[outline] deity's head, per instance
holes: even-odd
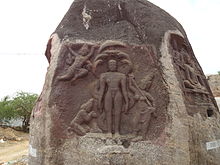
[[[140,81],[139,88],[143,90],[145,90],[147,85],[147,81],[148,80],[144,79]]]
[[[108,67],[110,71],[117,71],[117,61],[115,60],[109,60],[108,63]]]
[[[84,56],[88,55],[89,51],[89,48],[87,44],[84,44],[80,49],[78,53],[83,56]]]

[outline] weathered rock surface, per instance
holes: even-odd
[[[202,70],[195,57],[192,49],[182,26],[166,12],[147,1],[143,0],[75,0],[67,13],[49,40],[46,52],[46,56],[50,64],[47,74],[43,90],[33,111],[31,120],[30,153],[30,165],[132,165],[218,165],[220,161],[220,149],[207,150],[206,143],[220,138],[220,119],[218,108]]]

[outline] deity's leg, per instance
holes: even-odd
[[[112,102],[113,102],[110,92],[107,92],[104,100],[104,106],[106,115],[107,127],[107,131],[108,133],[112,133],[112,106],[113,108]]]
[[[70,68],[67,70],[67,73],[61,76],[58,76],[58,80],[66,80],[66,81],[70,80],[74,77],[75,71],[74,69]]]
[[[75,81],[76,80],[79,78],[81,78],[87,75],[88,74],[88,70],[83,68],[79,69],[77,73],[75,75],[71,80],[71,81]]]
[[[153,113],[147,113],[149,114],[145,114],[145,119],[143,120],[145,120],[142,125],[142,135],[143,139],[146,139],[146,135],[149,129],[150,122],[152,114]]]
[[[120,134],[119,129],[120,131],[120,126],[121,114],[123,102],[122,94],[119,92],[117,92],[115,97],[114,100],[115,120],[114,122],[115,134]]]
[[[72,130],[78,135],[83,136],[87,133],[85,129],[83,127],[76,123],[75,123],[73,124],[72,125]]]

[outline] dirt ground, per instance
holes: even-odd
[[[0,126],[0,165],[26,165],[26,163],[21,161],[23,161],[23,159],[27,159],[28,151],[28,137],[29,137],[28,133],[20,132],[22,131],[15,131],[14,129],[10,128],[1,128]]]

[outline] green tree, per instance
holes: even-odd
[[[7,96],[8,97],[3,98],[1,102],[0,103],[0,120],[7,121],[11,120],[13,118],[21,118],[22,120],[22,127],[24,131],[27,131],[29,125],[31,112],[34,106],[38,96],[37,94],[32,94],[24,92],[17,92],[15,96],[16,97],[11,98]]]
[[[0,102],[0,121],[3,122],[9,122],[9,120],[13,119],[11,118],[16,118],[17,116],[15,111],[12,107],[10,98],[9,96],[5,96]]]
[[[218,71],[219,76],[220,75],[220,71]]]

